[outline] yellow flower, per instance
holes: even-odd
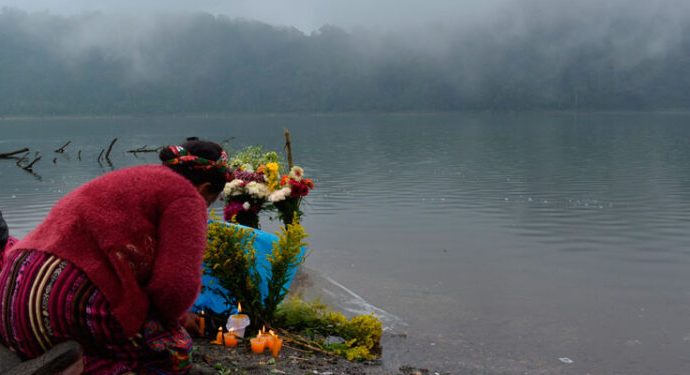
[[[270,162],[265,165],[265,175],[268,186],[271,191],[278,189],[280,177],[279,172],[279,164],[275,162]]]

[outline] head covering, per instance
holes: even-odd
[[[0,211],[0,252],[4,249],[7,242],[8,241],[9,233],[7,225],[2,216],[2,214]]]
[[[187,151],[184,147],[177,145],[173,146],[168,146],[175,156],[174,158],[164,161],[164,164],[169,165],[185,165],[195,169],[202,169],[207,170],[216,169],[223,173],[227,173],[228,169],[228,156],[226,152],[222,150],[220,157],[215,161],[193,155]]]

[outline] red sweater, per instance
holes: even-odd
[[[188,180],[164,166],[141,166],[116,171],[100,177],[82,186],[58,201],[46,218],[36,229],[12,248],[10,252],[22,249],[34,249],[50,253],[76,264],[102,292],[109,302],[112,311],[129,336],[137,333],[149,313],[164,321],[176,321],[194,302],[200,290],[203,253],[206,245],[207,209],[205,201]]]

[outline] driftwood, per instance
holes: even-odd
[[[278,328],[279,333],[281,334],[286,342],[294,344],[310,351],[316,352],[330,356],[339,357],[336,353],[326,350],[316,345],[319,345],[314,342],[300,336],[296,334],[291,333],[283,329]]]
[[[293,166],[292,150],[290,134],[288,129],[286,128],[284,132],[286,143],[285,141],[285,146],[287,153],[288,162],[288,166],[291,170]]]
[[[151,148],[147,148],[147,145],[145,145],[139,148],[126,151],[127,153],[131,153],[135,154],[140,153],[149,153],[158,152],[164,147]]]
[[[25,170],[31,172],[33,171],[33,167],[38,161],[42,159],[42,156],[39,155],[35,157],[33,161],[32,161],[27,165],[21,168]]]
[[[17,154],[19,154],[29,152],[29,148],[26,148],[26,147],[19,150],[9,152],[5,153],[0,153],[0,159],[15,159]]]
[[[16,165],[21,168],[22,167],[21,164],[22,163],[28,160],[29,151],[19,158],[17,158]]]
[[[64,153],[67,146],[69,146],[71,143],[71,141],[68,141],[62,146],[54,151],[54,152],[59,153]]]
[[[109,162],[110,164],[110,156],[112,149],[114,145],[117,141],[119,139],[115,138],[114,138],[109,145],[109,146],[106,153],[105,154],[105,160]]]

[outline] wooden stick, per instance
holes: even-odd
[[[296,344],[307,349],[317,352],[331,356],[339,356],[334,353],[313,345],[297,335],[292,334],[288,332],[283,329],[278,329],[278,330],[287,342],[291,342]]]
[[[292,148],[291,145],[291,140],[289,130],[285,127],[284,133],[286,142],[285,144],[286,152],[287,150],[288,166],[291,170],[293,166]]]
[[[31,171],[33,171],[32,166],[33,168],[34,164],[40,160],[41,160],[42,156],[39,155],[30,163],[26,166],[22,167],[24,170]]]
[[[113,146],[117,141],[119,139],[115,138],[111,141],[111,142],[105,155],[105,159],[109,162],[110,162],[110,154],[112,150]]]
[[[61,147],[55,150],[54,152],[59,153],[64,153],[66,148],[71,142],[72,141],[69,141],[66,143]]]
[[[28,160],[28,153],[29,155],[28,151],[27,153],[23,155],[19,158],[17,158],[16,165],[21,168],[22,167],[21,164],[22,163]]]
[[[147,148],[147,145],[145,145],[139,148],[126,151],[128,153],[134,153],[132,154],[141,153],[147,153],[158,152],[163,147],[153,148]]]
[[[27,152],[30,150],[26,147],[19,150],[9,152],[5,153],[0,153],[0,159],[6,159],[13,158],[13,156],[14,156],[21,153]]]

